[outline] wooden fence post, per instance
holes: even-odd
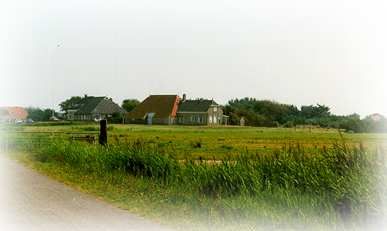
[[[100,121],[100,129],[99,140],[99,144],[104,145],[104,147],[107,143],[107,120],[105,119],[101,120]]]

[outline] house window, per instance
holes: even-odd
[[[209,124],[212,124],[212,116],[209,116]]]
[[[217,107],[214,107],[213,110],[215,112],[217,112]]]

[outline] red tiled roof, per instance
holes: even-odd
[[[8,117],[9,115],[10,119],[23,120],[27,119],[28,115],[28,113],[24,108],[20,107],[4,107],[2,109],[8,112]]]
[[[126,115],[130,119],[144,119],[145,115],[148,113],[155,113],[154,118],[168,118],[169,116],[174,117],[176,116],[177,107],[179,98],[178,95],[151,95],[148,97],[140,104],[130,112]]]

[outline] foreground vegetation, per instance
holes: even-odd
[[[243,224],[245,229],[265,226],[276,227],[283,225],[297,229],[298,222],[316,227],[324,228],[328,225],[339,228],[350,223],[352,228],[365,218],[379,213],[379,197],[376,186],[377,182],[381,181],[382,155],[376,151],[375,143],[379,141],[377,137],[354,134],[341,134],[328,130],[315,130],[231,128],[222,128],[119,126],[112,126],[110,130],[109,145],[106,147],[74,141],[56,136],[43,143],[28,138],[30,142],[16,143],[15,148],[26,154],[20,158],[35,168],[60,180],[97,195],[123,208],[161,221],[175,224],[185,229],[193,223],[197,229],[213,226],[223,229],[235,229]],[[58,131],[95,132],[95,125],[72,125],[19,127],[21,132]],[[50,134],[32,133],[33,137],[50,136]],[[226,152],[222,151],[225,145],[232,147]],[[28,136],[30,133],[21,133],[20,136]],[[265,144],[266,149],[257,145]],[[190,152],[197,152],[194,156]]]

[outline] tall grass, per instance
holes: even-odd
[[[74,142],[56,140],[46,145],[36,148],[36,159],[43,162],[54,162],[58,164],[68,165],[83,171],[102,175],[117,171],[138,177],[150,179],[164,186],[184,191],[188,190],[199,197],[218,199],[222,198],[239,197],[253,198],[265,193],[289,195],[280,198],[284,204],[296,203],[293,198],[302,197],[313,197],[313,204],[309,205],[312,209],[324,211],[333,211],[342,217],[361,215],[365,211],[374,211],[378,200],[375,187],[378,176],[378,157],[376,153],[367,152],[362,146],[349,148],[344,144],[337,144],[332,147],[319,149],[317,154],[309,154],[299,145],[288,145],[269,154],[260,154],[252,155],[244,152],[235,158],[218,161],[207,161],[189,160],[179,161],[174,158],[174,154],[156,144],[149,144],[140,140],[105,147]]]

